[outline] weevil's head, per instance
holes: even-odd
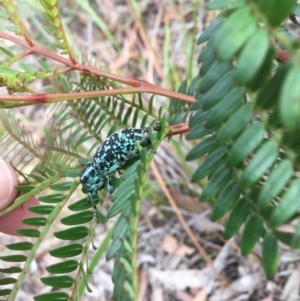
[[[93,166],[91,162],[90,162],[85,165],[80,177],[80,182],[83,188],[89,193],[94,193],[104,188],[105,184],[105,177],[98,175],[98,174]]]

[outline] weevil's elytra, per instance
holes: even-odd
[[[113,193],[114,189],[112,184],[111,177],[116,171],[120,171],[122,167],[129,159],[139,156],[138,143],[143,147],[151,146],[151,142],[150,138],[143,135],[148,132],[148,128],[139,129],[137,128],[126,128],[115,133],[108,137],[101,146],[97,149],[92,161],[86,164],[80,177],[80,181],[82,185],[88,192],[88,201],[92,203],[92,194],[95,193],[104,188],[106,180],[109,193]],[[97,216],[96,206],[93,203],[96,218]]]
[[[102,176],[107,178],[108,182],[108,189],[111,194],[114,190],[111,180],[111,176],[118,170],[120,170],[127,161],[133,157],[138,156],[138,152],[137,143],[139,143],[143,140],[145,132],[148,132],[148,128],[141,129],[133,128],[127,128],[119,131],[113,134],[107,138],[104,142],[97,150],[92,161],[92,164],[98,175]],[[151,144],[151,141],[149,140],[149,145]]]

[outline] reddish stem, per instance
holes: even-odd
[[[169,137],[172,136],[186,133],[190,131],[190,129],[187,123],[179,123],[181,124],[173,125],[171,126],[170,129],[169,133],[165,136]]]
[[[139,88],[133,91],[135,92],[127,92],[129,93],[146,92],[158,95],[166,96],[172,98],[180,100],[184,102],[191,103],[195,103],[195,98],[187,95],[165,89],[156,86],[145,81],[134,78],[130,78],[108,73],[91,67],[86,66],[82,64],[78,63],[73,64],[72,61],[37,45],[29,45],[23,40],[2,31],[0,31],[0,37],[11,41],[24,47],[29,48],[33,52],[52,59],[68,66],[75,70],[96,75],[101,77],[106,78],[120,82],[128,85],[134,87]],[[117,89],[112,91],[117,91],[121,92],[123,89]],[[104,92],[108,93],[108,90],[104,91]],[[111,94],[103,94],[106,95],[113,95]],[[116,96],[116,93],[112,94]],[[67,96],[65,99],[69,99]]]

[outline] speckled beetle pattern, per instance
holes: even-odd
[[[92,161],[86,164],[80,177],[80,181],[82,185],[88,192],[88,202],[92,202],[92,194],[95,193],[104,188],[106,181],[107,181],[108,192],[113,193],[114,189],[112,183],[111,178],[117,170],[119,172],[129,159],[139,156],[138,145],[139,144],[144,147],[151,145],[150,138],[144,135],[148,132],[148,128],[139,129],[137,128],[125,128],[113,134],[107,138],[101,146],[97,149]],[[93,209],[96,209],[95,204]]]

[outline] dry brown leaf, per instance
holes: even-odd
[[[194,289],[192,288],[199,289],[205,287],[210,284],[213,280],[211,277],[211,272],[209,269],[197,270],[189,269],[191,270],[166,270],[162,271],[154,268],[150,268],[149,272],[151,283],[155,283],[159,282],[166,288],[172,290],[183,290],[187,288]]]
[[[193,301],[206,301],[207,299],[207,293],[205,289],[203,289],[199,291],[194,298]]]
[[[145,300],[146,292],[147,292],[148,278],[146,272],[145,273],[144,269],[140,269],[139,272],[139,294],[138,299],[139,301],[144,300]]]
[[[295,270],[294,270],[289,277],[283,289],[281,296],[281,300],[290,301],[300,300],[299,299],[299,295],[300,277],[300,273],[299,268]]]
[[[193,297],[191,295],[184,291],[178,290],[177,289],[175,293],[177,298],[177,299],[183,301],[193,301]]]
[[[273,301],[273,296],[272,295],[268,296],[268,297],[261,300],[259,301]]]
[[[162,244],[162,248],[165,252],[179,256],[189,255],[195,252],[195,249],[188,246],[184,244],[179,245],[179,244],[176,238],[173,236],[169,234],[166,234],[164,237]]]

